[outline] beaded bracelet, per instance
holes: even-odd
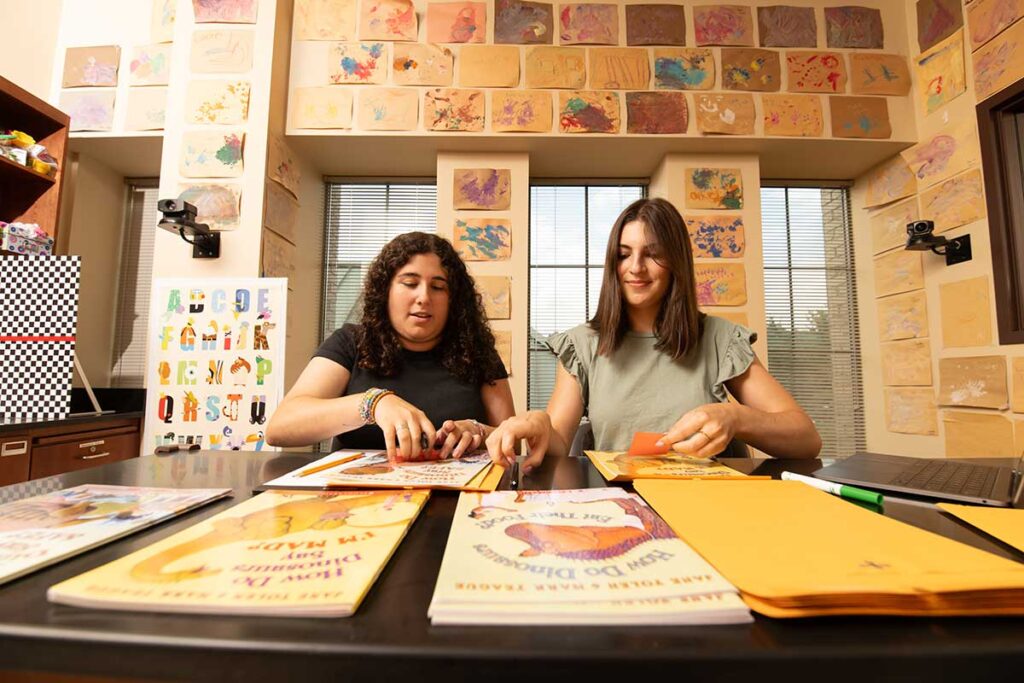
[[[380,400],[385,396],[394,394],[394,391],[374,387],[365,391],[360,404],[359,413],[364,424],[375,424],[375,409]]]

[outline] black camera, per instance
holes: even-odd
[[[220,234],[211,230],[207,224],[197,222],[198,208],[194,205],[181,199],[160,199],[157,203],[157,208],[162,214],[157,227],[179,234],[184,241],[193,245],[193,258],[219,258]]]
[[[908,237],[921,237],[933,234],[934,230],[934,222],[927,220],[919,220],[907,224],[906,229]]]

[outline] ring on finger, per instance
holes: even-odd
[[[705,432],[701,429],[697,431],[699,432],[698,433],[704,436],[709,442],[712,441],[712,437]]]

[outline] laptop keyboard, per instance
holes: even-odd
[[[977,497],[987,497],[991,494],[998,472],[995,468],[989,467],[931,460],[922,460],[906,469],[888,483],[928,491],[958,494]]]

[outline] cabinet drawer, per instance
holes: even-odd
[[[31,437],[27,434],[14,436],[6,435],[0,438],[0,486],[23,482],[29,479],[31,451]]]
[[[37,445],[32,451],[30,479],[34,479],[87,468],[131,458],[138,455],[139,445],[139,436],[138,432],[110,436],[92,435],[80,439],[57,444],[41,446]]]

